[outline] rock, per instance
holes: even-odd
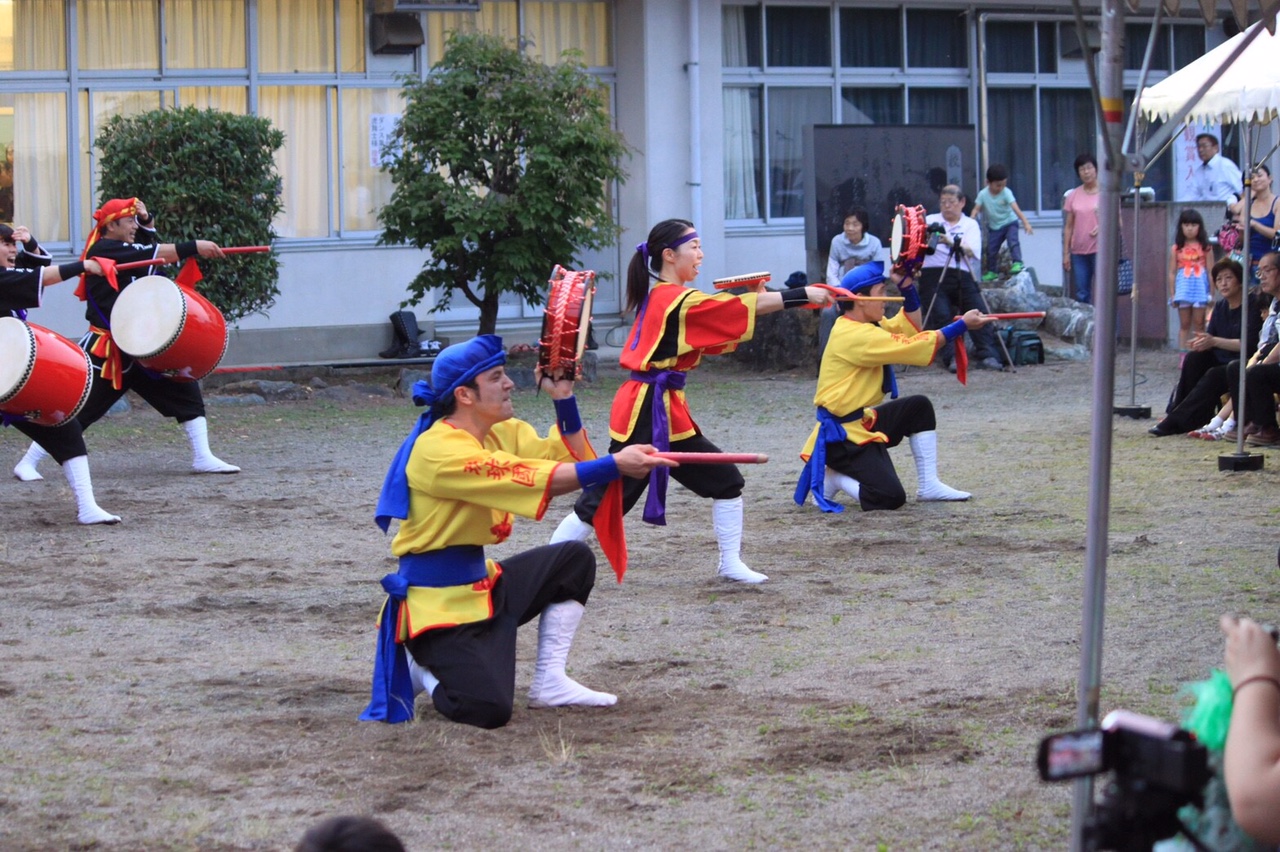
[[[392,389],[379,386],[354,384],[335,386],[319,389],[314,392],[314,398],[344,403],[353,403],[362,401],[370,397],[395,397],[397,393]]]
[[[204,398],[206,405],[221,407],[230,407],[266,404],[266,400],[262,395],[255,393],[236,393],[232,395],[208,396]]]
[[[313,376],[308,382],[308,386],[314,389],[320,389],[327,388],[329,385],[323,379],[318,376]]]
[[[129,413],[132,407],[126,396],[122,396],[106,411],[106,416],[115,416]]]
[[[537,362],[537,352],[525,352],[509,353],[506,368],[506,373],[515,383],[517,388],[523,390],[531,390],[535,388],[534,368]],[[588,384],[596,380],[598,373],[598,353],[594,351],[587,351],[583,353],[582,364],[582,376],[579,381]]]
[[[225,394],[231,395],[246,394],[255,394],[267,399],[278,401],[285,400],[298,400],[310,398],[310,389],[289,381],[248,380],[225,384],[219,389]]]
[[[1003,286],[984,287],[983,296],[992,313],[1014,313],[1047,311],[1051,305],[1051,299],[1036,288],[1034,276],[1024,271],[1002,282]],[[1016,328],[1035,329],[1043,322],[1037,319],[1013,321]]]
[[[757,317],[753,338],[737,348],[731,356],[739,363],[759,372],[785,371],[803,367],[812,370],[817,362],[817,347],[819,311],[803,309],[789,309]]]
[[[429,381],[430,375],[429,370],[425,370],[412,368],[401,368],[396,385],[396,393],[400,396],[408,398],[412,396],[412,389],[415,383],[419,381]]]

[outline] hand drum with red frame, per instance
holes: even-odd
[[[925,220],[926,212],[923,206],[909,208],[899,204],[893,220],[889,248],[893,269],[900,273],[906,273],[919,266],[925,254],[927,241]]]
[[[582,375],[582,362],[588,339],[596,273],[590,270],[572,271],[556,265],[549,280],[550,288],[539,344],[538,363],[544,375],[556,379],[580,379]]]

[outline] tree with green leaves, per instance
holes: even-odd
[[[395,184],[391,199],[379,212],[382,244],[410,244],[431,254],[408,288],[411,295],[402,306],[418,305],[432,289],[439,292],[432,312],[446,310],[455,291],[480,309],[479,334],[495,331],[500,294],[511,291],[535,306],[543,301],[543,291],[555,264],[576,268],[578,251],[610,246],[619,235],[609,207],[610,184],[625,177],[619,162],[627,150],[621,136],[612,128],[605,89],[578,62],[567,59],[552,67],[539,62],[496,36],[453,34],[444,55],[425,80],[405,80],[406,107],[383,165]]]
[[[163,242],[202,238],[227,246],[270,244],[275,236],[270,225],[282,208],[279,195],[280,181],[273,156],[283,145],[285,135],[265,119],[191,107],[153,111],[129,117],[113,116],[94,140],[101,153],[100,199],[140,197],[156,220]],[[260,253],[204,263],[199,288],[231,321],[269,309],[278,294],[278,261],[274,253]]]

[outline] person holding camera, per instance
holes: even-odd
[[[1258,841],[1274,844],[1280,843],[1280,652],[1273,634],[1253,620],[1224,614],[1219,625],[1226,637],[1224,657],[1225,669],[1232,685],[1233,701],[1224,755],[1224,774],[1232,815],[1243,830]]]
[[[974,309],[985,310],[975,273],[980,268],[981,230],[977,221],[964,213],[966,199],[960,187],[949,183],[940,192],[940,212],[925,217],[929,251],[923,260],[919,282],[920,295],[925,308],[925,329],[936,330],[943,328],[957,316]],[[968,332],[973,341],[975,352],[974,365],[981,369],[1001,370],[1004,366],[997,354],[993,331],[984,325]],[[961,337],[956,344],[948,340],[936,359],[950,372],[955,373],[953,345],[964,345]]]

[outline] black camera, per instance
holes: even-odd
[[[1112,774],[1084,825],[1084,850],[1119,850],[1125,852],[1151,849],[1155,842],[1179,833],[1190,834],[1178,817],[1178,810],[1187,804],[1203,806],[1203,789],[1213,775],[1208,763],[1208,750],[1188,732],[1164,721],[1120,709],[1105,716],[1100,728],[1056,734],[1045,738],[1040,744],[1036,761],[1043,781],[1061,781],[1108,772]]]
[[[934,222],[927,225],[926,230],[927,239],[926,240],[925,253],[930,255],[935,252],[941,236],[947,232],[943,224]]]

